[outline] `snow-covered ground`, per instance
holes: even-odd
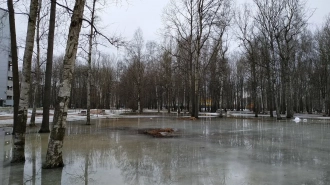
[[[163,116],[161,115],[151,115],[153,114],[147,115],[120,115],[131,111],[127,109],[113,110],[106,109],[103,114],[101,109],[91,109],[91,119],[114,118],[128,118],[147,117],[149,118]],[[13,108],[0,108],[0,127],[5,125],[9,126],[13,124]],[[80,114],[87,109],[69,109],[68,114],[67,121],[77,121],[86,120],[86,115]],[[302,121],[307,119],[330,120],[330,117],[325,117],[320,114],[294,114],[295,118],[292,119],[292,121],[298,120],[297,117]],[[229,111],[222,113],[227,117],[236,117],[240,118],[249,117],[254,117],[254,114],[250,111],[244,110],[246,111]],[[200,112],[199,116],[200,118],[209,117],[218,117],[219,113]],[[36,123],[42,123],[42,110],[37,110]],[[54,110],[50,110],[49,122],[53,122],[53,118]],[[145,113],[157,113],[157,110],[144,110]],[[29,109],[28,119],[27,124],[31,123],[30,122],[30,117],[32,110]],[[269,114],[259,114],[258,117],[269,117]],[[178,114],[175,112],[170,112],[174,115]],[[161,113],[167,113],[166,109]],[[185,117],[190,117],[186,113]],[[285,114],[281,116],[285,119]],[[183,116],[181,113],[180,116]]]
[[[100,113],[103,111],[100,109],[92,109],[91,112],[91,119],[110,118],[117,118],[122,117],[119,115],[125,112],[127,112],[130,110],[123,110],[125,109],[117,110],[107,110],[106,109],[104,113]],[[12,125],[13,123],[13,112],[11,108],[4,108],[0,109],[0,126],[3,125]],[[81,113],[82,111],[86,111],[86,109],[69,109],[68,112],[67,121],[73,121],[86,120],[86,115],[82,115]],[[37,115],[35,119],[36,124],[37,123],[41,123],[42,121],[42,110],[37,110]],[[53,118],[54,110],[50,110],[49,122],[53,122]],[[30,115],[31,117],[32,110],[29,109],[28,115],[28,119],[27,124],[31,123],[30,122]]]
[[[330,117],[328,116],[324,116],[321,114],[311,114],[299,113],[295,113],[293,119],[292,120],[293,122],[295,118],[299,118],[303,120],[304,119],[309,119],[326,120],[330,120]],[[227,116],[232,117],[254,117],[255,115],[251,111],[245,110],[243,111],[229,111],[227,112]],[[269,117],[269,114],[258,114],[259,117]],[[285,118],[286,115],[282,114],[284,115],[281,115],[282,118]],[[274,110],[274,116],[276,116],[276,112]]]

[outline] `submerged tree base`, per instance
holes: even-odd
[[[12,164],[17,163],[24,163],[25,161],[25,157],[15,157],[17,158],[13,158],[11,161],[11,163],[14,163]]]
[[[29,127],[36,127],[36,124],[34,123],[31,124],[30,122]]]
[[[13,133],[12,140],[13,140],[12,157],[11,163],[18,163],[25,162],[25,133],[21,133],[17,132],[14,135]]]
[[[48,130],[41,129],[37,132],[40,133],[50,133],[50,132],[49,128]]]
[[[51,139],[51,140],[48,145],[50,146],[47,146],[52,148],[50,150],[49,147],[47,153],[46,157],[46,161],[43,165],[43,167],[44,169],[59,168],[64,166],[64,164],[62,156],[62,152],[60,151],[63,145],[64,144],[60,141],[55,141]]]

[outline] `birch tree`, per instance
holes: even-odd
[[[60,87],[59,93],[57,97],[57,102],[55,107],[55,111],[52,128],[48,145],[46,160],[44,168],[52,168],[61,167],[64,165],[62,155],[62,149],[65,135],[67,114],[70,97],[71,84],[73,72],[77,51],[78,45],[79,35],[81,28],[84,9],[85,4],[85,0],[76,0],[74,7],[73,12],[71,19],[71,23],[69,28],[69,32],[67,42],[63,64],[63,78],[61,82]]]
[[[34,45],[35,31],[36,22],[38,7],[38,0],[31,0],[30,5],[30,10],[27,29],[26,41],[24,54],[23,59],[23,73],[21,85],[20,94],[19,108],[17,118],[17,129],[14,133],[13,138],[13,143],[12,162],[20,162],[25,161],[24,151],[25,145],[25,136],[27,120],[28,109],[29,103],[30,83],[31,75],[31,65]]]
[[[33,102],[32,100],[33,108],[30,121],[30,127],[35,126],[36,126],[35,121],[36,113],[36,109],[38,104],[40,91],[39,89],[41,81],[41,69],[40,71],[41,64],[40,66],[41,60],[41,55],[40,42],[43,35],[44,34],[40,34],[40,30],[41,26],[40,24],[45,15],[41,15],[42,11],[41,12],[42,4],[42,0],[39,0],[38,11],[37,10],[36,35],[36,56],[34,69],[36,70],[34,71],[35,77],[35,81],[34,83],[32,79],[32,86],[33,90],[32,95]]]

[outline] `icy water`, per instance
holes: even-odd
[[[81,122],[69,122],[65,139],[63,155],[65,163],[65,167],[59,169],[45,170],[40,167],[45,159],[48,134],[36,134],[37,129],[29,129],[26,138],[26,164],[10,165],[11,136],[5,132],[11,132],[11,128],[0,128],[0,185],[25,184],[37,184],[48,185],[65,184],[88,184],[92,185],[108,184],[119,185],[123,184],[136,185],[141,184],[206,185],[216,184],[231,185],[295,185],[325,185],[330,184],[330,122],[317,120],[298,123],[291,121],[283,121],[279,122],[259,119],[208,118],[192,121],[166,117],[152,118],[110,119],[94,120],[93,126],[86,126]],[[137,130],[143,128],[170,128],[178,129],[180,133],[178,138],[153,138],[149,136],[138,134]]]

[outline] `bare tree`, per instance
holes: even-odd
[[[43,104],[43,116],[41,128],[40,127],[39,133],[48,133],[50,132],[49,127],[49,111],[51,99],[49,98],[51,94],[51,83],[53,55],[54,39],[55,29],[56,9],[56,0],[50,0],[51,2],[50,15],[49,24],[48,43],[47,54],[47,58],[45,76],[45,80]]]
[[[249,61],[251,74],[251,84],[252,92],[251,90],[253,105],[253,109],[255,113],[255,117],[258,117],[258,111],[259,113],[258,106],[257,83],[256,69],[258,54],[258,49],[257,45],[258,43],[257,36],[254,29],[255,27],[253,24],[253,14],[252,16],[251,11],[248,7],[248,4],[244,4],[243,12],[239,12],[236,16],[236,21],[235,21],[238,28],[238,32],[239,32],[237,36],[239,40],[240,40],[245,51],[246,51],[247,59]]]
[[[317,40],[315,36],[311,31],[306,29],[301,35],[297,41],[298,47],[296,51],[296,59],[294,64],[295,66],[293,73],[293,82],[292,84],[294,89],[295,89],[293,93],[294,109],[295,112],[307,112],[310,114],[312,113],[313,103],[313,99],[317,99],[318,91],[318,87],[313,85],[318,81],[313,82],[313,74],[317,67],[322,65],[317,64],[319,60],[317,53]]]
[[[94,29],[95,13],[95,8],[96,0],[93,0],[92,3],[92,8],[90,9],[91,13],[91,19],[90,32],[88,37],[89,41],[88,59],[87,79],[87,116],[86,125],[90,125],[90,99],[91,93],[90,95],[91,77],[91,71],[92,53],[93,41],[94,33]]]
[[[134,80],[137,91],[137,95],[136,99],[137,103],[137,109],[138,113],[142,113],[143,109],[142,108],[141,102],[143,77],[144,70],[143,57],[143,52],[144,42],[142,30],[139,28],[135,32],[132,40],[127,48],[128,56],[129,54],[129,59],[133,64],[134,68],[135,68],[133,72],[134,73],[132,81],[133,80]]]
[[[167,110],[169,114],[171,110],[171,100],[173,92],[173,70],[173,60],[171,54],[171,48],[168,48],[164,50],[162,55],[161,62],[163,77],[162,79],[164,86],[166,94],[166,98]],[[174,105],[173,106],[174,108]]]
[[[146,44],[146,53],[145,57],[146,63],[146,69],[145,78],[146,82],[145,89],[147,92],[144,97],[146,98],[145,103],[146,101],[146,106],[144,107],[155,109],[159,112],[160,112],[160,103],[159,88],[160,90],[159,83],[159,79],[160,74],[159,69],[160,71],[159,58],[159,52],[160,50],[158,44],[154,41],[148,41]]]
[[[271,56],[271,63],[273,75],[273,80],[275,92],[275,99],[277,118],[281,119],[280,112],[281,107],[280,105],[282,100],[287,113],[286,117],[290,119],[293,115],[292,98],[292,79],[290,75],[292,71],[292,64],[294,60],[294,53],[296,46],[295,41],[307,24],[306,10],[304,8],[304,3],[300,0],[267,0],[263,1],[259,0],[253,0],[258,10],[255,19],[259,30],[267,41],[267,44],[270,50]],[[282,96],[280,92],[284,92]]]
[[[286,108],[286,118],[293,118],[293,110],[292,91],[293,93],[292,84],[292,79],[291,75],[293,71],[293,67],[294,56],[293,52],[295,52],[297,46],[295,42],[298,37],[307,25],[307,19],[305,11],[303,2],[300,0],[285,0],[285,6],[283,12],[281,12],[282,16],[279,23],[279,27],[275,27],[276,31],[275,39],[277,44],[278,49],[278,53],[281,60],[281,67],[283,78],[283,87],[285,88]]]
[[[14,144],[13,151],[12,162],[20,162],[25,161],[25,154],[24,150],[25,146],[25,137],[27,118],[29,103],[30,84],[31,74],[31,67],[33,51],[34,46],[35,30],[36,22],[38,7],[38,0],[31,0],[30,5],[30,12],[29,16],[28,23],[25,48],[23,62],[23,73],[21,85],[20,97],[19,108],[17,118],[18,130],[14,132],[13,141],[13,146]]]
[[[55,109],[54,119],[47,150],[46,161],[44,167],[47,168],[53,168],[60,167],[64,165],[62,155],[62,150],[64,139],[65,134],[68,105],[70,98],[71,83],[72,77],[75,61],[77,50],[79,35],[81,29],[83,13],[84,12],[85,0],[76,0],[74,7],[70,25],[65,55],[63,63],[63,79],[61,82],[57,103]]]
[[[19,78],[18,63],[18,59],[16,34],[15,17],[15,13],[12,0],[8,0],[7,3],[9,14],[9,20],[11,40],[11,54],[12,58],[13,84],[14,105],[14,119],[13,130],[13,134],[15,134],[15,132],[22,132],[21,129],[25,129],[19,126],[18,121],[18,111],[20,95],[19,88]]]
[[[190,75],[190,98],[192,107],[190,111],[192,117],[198,118],[200,90],[200,83],[201,73],[203,70],[201,54],[206,42],[210,39],[217,28],[229,23],[223,17],[229,16],[228,11],[230,8],[230,0],[218,0],[214,1],[208,0],[182,0],[180,1],[171,1],[171,4],[165,13],[166,26],[173,32],[173,36],[176,40],[182,42],[183,40],[186,44],[182,45],[187,52],[188,55],[187,60],[189,61]]]
[[[40,30],[41,26],[40,24],[42,20],[46,15],[41,15],[42,13],[41,9],[42,7],[42,0],[39,0],[39,1],[36,24],[36,50],[37,48],[36,54],[36,58],[35,62],[34,71],[35,80],[34,83],[32,79],[31,83],[33,92],[31,93],[33,94],[32,96],[33,102],[32,100],[33,108],[31,115],[30,122],[29,126],[32,127],[32,126],[36,126],[35,122],[36,112],[37,107],[39,99],[39,93],[40,95],[39,89],[41,81],[41,68],[40,70],[41,64],[41,55],[40,42],[43,35]]]
[[[330,78],[330,51],[329,47],[330,39],[330,16],[328,16],[323,26],[319,32],[317,34],[317,48],[319,55],[319,60],[315,63],[316,76],[318,76],[314,79],[317,80],[316,88],[319,92],[316,94],[321,94],[320,99],[321,99],[320,103],[320,107],[317,108],[322,111],[324,116],[326,115],[330,115],[330,95],[329,97],[330,89],[330,84],[329,86]]]

